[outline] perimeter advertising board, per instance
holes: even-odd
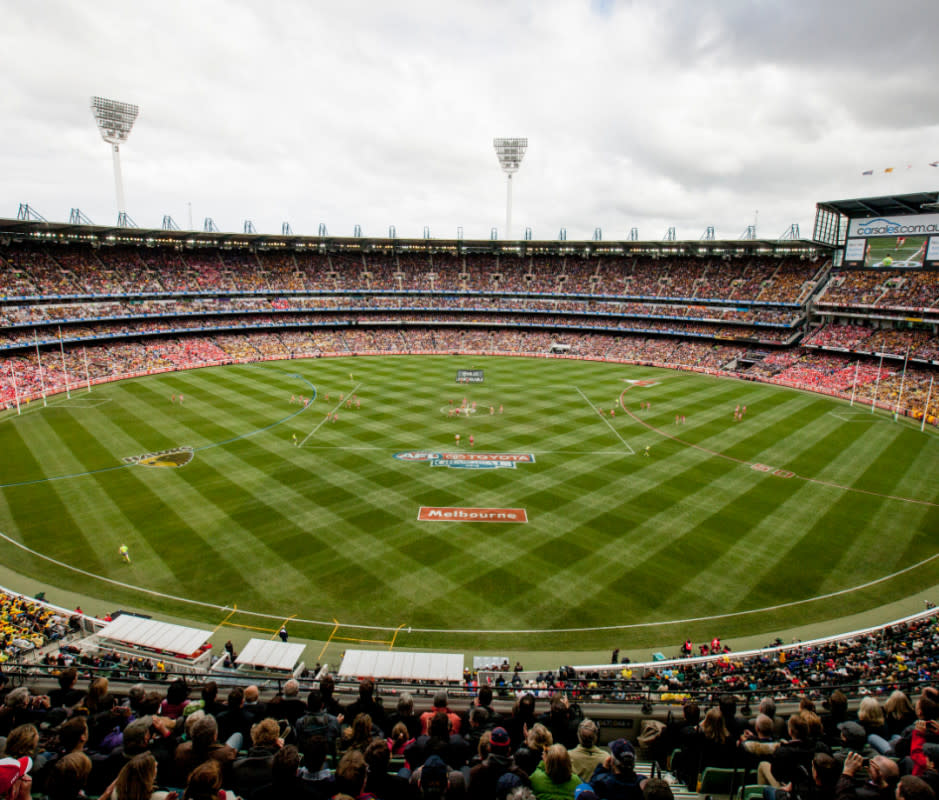
[[[933,245],[931,240],[939,238],[939,214],[901,215],[856,218],[849,221],[847,244],[845,248],[844,261],[846,265],[879,268],[920,268],[924,266],[939,266],[939,245]]]

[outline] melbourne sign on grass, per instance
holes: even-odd
[[[482,522],[527,523],[528,519],[526,510],[521,508],[484,508],[462,507],[421,507],[418,514],[418,521]]]

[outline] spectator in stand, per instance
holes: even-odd
[[[472,752],[464,738],[452,733],[450,717],[442,711],[438,711],[430,722],[429,732],[417,738],[412,745],[406,748],[404,754],[406,762],[412,770],[423,763],[432,755],[437,755],[453,769],[460,769],[467,763]]]
[[[386,742],[380,739],[376,739],[366,749],[364,755],[368,770],[368,776],[366,781],[365,792],[381,800],[407,800],[410,796],[410,789],[407,779],[396,774],[389,774],[390,760],[391,755],[390,750]]]
[[[240,750],[249,737],[252,720],[243,710],[244,698],[245,693],[243,688],[235,686],[228,693],[226,710],[219,714],[217,718],[218,726],[218,738],[227,743],[236,750]]]
[[[635,770],[635,752],[630,742],[624,739],[617,739],[610,744],[610,754],[604,762],[596,767],[594,773],[589,782],[599,800],[640,800],[643,796],[643,788],[646,780],[645,776],[637,774]]]
[[[405,725],[407,730],[409,739],[414,739],[421,734],[421,716],[415,713],[413,699],[412,695],[408,692],[401,692],[398,697],[396,711],[389,715],[388,720],[388,725],[393,727],[400,723]]]
[[[169,793],[165,791],[156,791],[157,767],[156,759],[149,753],[143,753],[130,759],[123,767],[114,782],[107,787],[98,800],[167,800]],[[172,798],[177,797],[174,791]]]
[[[89,757],[81,752],[72,752],[56,760],[50,771],[44,790],[48,800],[83,800],[87,797],[84,792],[92,767],[92,763]]]
[[[517,699],[513,707],[511,719],[506,720],[504,727],[510,732],[513,750],[521,746],[526,737],[525,729],[530,730],[537,721],[535,714],[535,696],[529,692],[527,692]]]
[[[918,719],[911,734],[910,757],[913,763],[912,774],[916,776],[922,775],[927,769],[926,759],[922,748],[928,743],[939,743],[939,694],[935,688],[927,687],[922,692],[917,702],[916,711]]]
[[[885,724],[889,735],[901,734],[909,725],[916,723],[916,713],[907,695],[899,690],[895,690],[890,695],[884,705],[885,717]]]
[[[236,759],[231,765],[231,789],[237,793],[245,797],[258,788],[271,782],[271,773],[274,757],[284,744],[280,737],[279,724],[272,718],[266,718],[251,726],[251,746],[244,757]]]
[[[375,697],[375,682],[368,677],[360,681],[358,689],[359,698],[348,706],[345,715],[345,720],[354,720],[358,714],[367,714],[380,736],[387,725],[387,718],[380,699]]]
[[[501,727],[496,727],[490,732],[489,754],[484,761],[470,770],[468,793],[469,800],[490,800],[495,794],[496,785],[501,777],[507,773],[511,773],[518,777],[524,787],[530,786],[529,776],[517,766],[511,754],[511,740],[506,730]]]
[[[424,734],[428,733],[430,723],[436,714],[441,713],[445,714],[449,718],[451,733],[459,735],[461,726],[461,720],[459,715],[449,709],[448,704],[448,697],[446,691],[437,691],[434,696],[433,705],[432,709],[420,715],[421,731]]]
[[[525,744],[516,750],[514,756],[516,764],[530,776],[541,761],[544,753],[554,742],[550,730],[541,723],[537,723],[529,730]]]
[[[196,718],[189,728],[188,740],[180,743],[175,749],[172,776],[172,785],[184,785],[189,774],[198,766],[210,760],[217,762],[222,769],[225,775],[229,775],[231,766],[237,757],[237,751],[230,746],[218,742],[218,725],[214,717],[203,712],[202,716]]]
[[[788,731],[789,739],[780,743],[770,761],[760,762],[758,769],[758,784],[776,788],[802,780],[808,775],[815,752],[814,745],[808,741],[809,731],[808,724],[802,713],[791,715],[788,721]]]
[[[538,800],[573,800],[575,790],[582,782],[578,776],[573,773],[571,760],[567,750],[562,744],[553,744],[545,750],[543,760],[530,776],[532,790]]]
[[[209,760],[195,768],[189,776],[182,800],[236,800],[236,796],[230,791],[222,789],[223,778],[221,769],[217,762]]]
[[[539,717],[539,722],[544,725],[551,733],[553,742],[562,744],[566,747],[575,747],[577,743],[577,727],[582,717],[579,707],[572,707],[566,693],[559,692],[552,696],[549,711]]]
[[[248,797],[252,800],[293,800],[297,798],[309,797],[312,793],[312,787],[298,774],[301,758],[296,746],[288,745],[279,750],[274,756],[271,768],[270,781],[252,792]]]
[[[896,764],[884,756],[877,756],[869,760],[867,768],[867,780],[858,786],[854,775],[861,771],[864,761],[861,755],[849,751],[844,761],[843,771],[835,787],[837,800],[892,800],[896,795],[896,788],[899,777],[899,772]]]
[[[282,694],[276,696],[268,706],[268,713],[278,719],[285,719],[293,727],[301,716],[307,712],[307,705],[300,697],[299,693],[300,687],[299,682],[295,679],[289,679],[284,685]]]
[[[897,800],[935,800],[936,795],[934,791],[927,782],[920,778],[913,776],[903,776],[897,783],[896,796]]]
[[[364,753],[370,743],[377,738],[382,738],[380,731],[375,730],[370,716],[365,713],[359,713],[355,717],[351,726],[344,729],[340,738],[337,743],[337,751],[344,753],[354,750]]]
[[[608,750],[597,746],[599,730],[595,722],[588,718],[584,718],[580,723],[577,730],[578,746],[569,752],[573,770],[582,782],[588,782],[598,764],[602,763],[609,754]]]
[[[78,671],[74,666],[61,671],[57,678],[59,688],[52,690],[49,694],[50,708],[70,708],[75,705],[82,699],[83,693],[75,687],[78,675]]]
[[[183,715],[185,709],[189,702],[188,696],[189,690],[187,683],[184,678],[178,678],[171,682],[167,690],[166,698],[161,703],[159,709],[160,716],[167,717],[174,720]]]

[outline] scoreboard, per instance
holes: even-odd
[[[843,261],[846,266],[899,269],[939,268],[939,214],[914,214],[856,218],[849,221]]]

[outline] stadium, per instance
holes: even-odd
[[[610,680],[608,699],[662,697],[657,670],[624,687],[606,665],[610,649],[678,656],[681,640],[755,648],[808,632],[823,641],[897,621],[918,627],[936,582],[939,444],[933,378],[939,357],[937,264],[875,268],[849,260],[872,249],[836,232],[935,201],[925,193],[819,204],[814,239],[660,242],[397,240],[109,228],[28,218],[0,221],[4,354],[0,365],[4,573],[13,587],[107,610],[105,621],[68,614],[97,653],[108,647],[131,661],[159,652],[173,670],[203,670],[209,641],[283,638],[309,642],[306,659],[266,663],[269,680],[292,671],[315,679],[323,668],[407,683],[445,653],[468,651],[430,679],[506,683],[496,664],[528,662],[512,679],[542,688],[561,664],[580,664],[560,686],[600,674]],[[152,617],[205,627],[190,660],[143,640],[123,623]],[[916,686],[932,665],[927,657],[918,669],[875,674],[879,687]],[[9,636],[11,664],[49,646],[49,637]],[[408,668],[369,658],[381,652],[410,654]],[[894,235],[879,250],[904,246]]]
[[[914,2],[894,16],[863,0],[845,9],[815,4],[590,2],[402,4],[64,4],[8,8],[3,48],[20,70],[2,73],[0,247],[0,797],[10,800],[748,800],[931,799],[939,790],[939,214],[934,108],[923,94],[938,66],[935,4]]]

